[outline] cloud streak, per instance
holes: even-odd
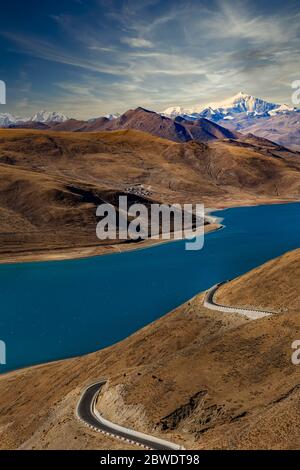
[[[59,78],[51,82],[52,95],[44,98],[53,106],[63,102],[69,113],[86,117],[88,113],[98,114],[114,111],[122,112],[130,107],[141,105],[158,110],[163,106],[178,104],[183,106],[221,99],[242,89],[248,92],[278,101],[288,101],[290,94],[289,84],[293,80],[299,78],[298,63],[300,37],[299,22],[300,16],[293,1],[289,7],[273,8],[272,12],[266,11],[266,2],[185,0],[175,4],[167,1],[149,0],[144,2],[128,1],[119,2],[100,0],[94,0],[80,15],[71,11],[48,16],[55,28],[55,34],[42,35],[34,31],[30,34],[11,30],[2,33],[2,37],[21,55],[52,63]],[[96,113],[95,104],[102,105]]]

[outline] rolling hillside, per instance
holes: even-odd
[[[291,344],[300,334],[299,310],[300,306],[299,288],[294,273],[299,271],[300,250],[296,250],[266,264],[244,276],[230,282],[220,296],[223,303],[228,300],[228,293],[235,292],[233,301],[245,306],[249,303],[248,288],[252,294],[251,304],[267,306],[275,310],[279,305],[284,308],[284,312],[256,321],[251,321],[238,315],[210,311],[203,307],[204,294],[200,294],[169,314],[142,329],[120,343],[90,355],[9,373],[0,377],[1,408],[0,419],[0,447],[7,449],[103,449],[128,448],[128,444],[120,442],[86,428],[75,417],[74,412],[83,387],[103,377],[109,379],[97,403],[98,409],[110,420],[181,444],[190,449],[298,449],[300,444],[299,423],[299,367],[291,363]],[[289,282],[293,293],[292,304],[290,294],[285,291]],[[32,398],[38,413],[32,413]]]
[[[16,130],[0,130],[0,258],[6,259],[13,255],[30,253],[33,257],[41,251],[50,256],[51,251],[62,257],[66,250],[86,249],[94,254],[95,250],[112,249],[103,247],[95,235],[96,217],[96,206],[105,200],[117,204],[118,194],[129,194],[132,200],[144,201],[147,205],[152,201],[188,203],[203,202],[209,207],[219,207],[298,199],[300,192],[300,160],[294,154],[267,141],[246,138],[239,141],[228,139],[223,140],[217,139],[204,143],[191,142],[177,143],[135,130],[127,130],[93,133]]]

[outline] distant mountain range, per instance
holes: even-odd
[[[28,121],[16,121],[4,127],[19,128],[76,132],[84,132],[107,131],[130,129],[147,132],[155,136],[160,137],[177,142],[187,142],[193,140],[206,142],[212,140],[225,138],[234,139],[238,137],[238,133],[233,130],[227,129],[218,125],[218,124],[203,118],[192,121],[179,117],[172,119],[149,110],[139,107],[134,110],[130,110],[118,117],[102,117],[86,121],[82,121],[74,119],[69,119],[63,115],[55,113],[55,121],[46,112],[38,113]]]
[[[206,141],[222,138],[237,138],[237,132],[223,128],[217,124],[201,117],[193,122],[180,117],[172,119],[149,110],[140,107],[136,109],[128,111],[118,118],[102,124],[101,130],[109,130],[132,129],[148,132],[153,135],[178,142],[186,142],[191,140]]]
[[[71,119],[63,113],[57,112],[52,112],[41,110],[36,113],[30,117],[22,117],[10,114],[11,113],[0,113],[0,127],[5,128],[17,125],[17,126],[28,125],[24,127],[30,127],[31,123],[33,128],[35,123],[44,124],[63,123],[67,121],[72,120],[77,121],[76,119]],[[118,118],[121,115],[117,114],[109,114],[104,117],[109,120]],[[80,122],[93,122],[100,118],[95,118],[87,121],[79,121]]]
[[[291,112],[296,112],[297,108],[277,104],[266,101],[247,94],[243,92],[239,92],[239,93],[230,98],[220,102],[210,103],[206,105],[195,106],[190,108],[183,108],[179,106],[171,107],[164,110],[161,114],[170,117],[182,116],[191,119],[197,119],[200,117],[204,117],[215,122],[222,120],[229,120],[234,119],[242,114],[251,117],[260,116],[269,117],[278,114],[283,114]]]
[[[9,114],[0,114],[0,127],[11,128],[28,128],[32,129],[81,132],[90,132],[107,130],[132,129],[144,131],[156,136],[179,142],[186,142],[191,140],[206,141],[222,138],[237,138],[239,132],[245,134],[250,133],[263,138],[271,140],[280,145],[288,147],[296,151],[300,151],[300,110],[296,108],[277,104],[240,92],[234,96],[221,102],[187,108],[177,106],[168,108],[160,113],[147,110],[141,107],[128,111],[121,115],[112,114],[88,120],[71,119],[62,113],[56,112],[41,111],[28,118],[23,118]]]
[[[290,148],[296,151],[300,151],[300,110],[285,104],[281,105],[269,102],[252,96],[242,92],[239,93],[230,98],[220,102],[186,108],[176,106],[165,109],[161,114],[174,119],[181,117],[192,121],[201,118],[205,118],[217,123],[221,126],[227,128],[232,131],[238,131],[245,134],[250,133],[273,141],[279,144]]]
[[[65,121],[69,119],[68,117],[61,113],[55,112],[50,112],[42,110],[38,112],[29,118],[16,116],[8,113],[4,114],[0,114],[0,127],[9,127],[13,125],[18,125],[30,123],[40,123],[44,124],[53,123],[60,123]]]
[[[8,255],[12,260],[24,256],[52,256],[55,251],[59,258],[65,250],[75,250],[77,256],[87,252],[95,255],[99,242],[94,229],[96,222],[96,212],[93,208],[104,202],[116,205],[119,195],[126,194],[132,202],[142,202],[148,205],[156,201],[168,203],[178,202],[201,201],[209,207],[218,207],[299,200],[300,190],[300,155],[263,138],[229,129],[205,118],[191,120],[178,116],[173,119],[142,108],[137,108],[113,119],[105,117],[84,121],[59,117],[54,122],[45,114],[38,116],[48,123],[30,119],[26,123],[14,124],[14,128],[0,130],[0,161],[1,165],[0,184],[0,259]],[[112,249],[106,246],[107,240],[99,248],[100,252]]]

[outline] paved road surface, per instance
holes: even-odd
[[[105,380],[101,380],[85,389],[81,397],[77,407],[77,415],[80,420],[96,431],[101,432],[115,438],[118,438],[127,442],[138,445],[145,448],[153,450],[182,450],[183,447],[173,443],[126,428],[110,422],[101,416],[97,410],[95,405],[97,397],[102,387],[106,382]]]
[[[207,292],[205,296],[203,304],[207,308],[213,310],[220,311],[226,313],[237,313],[245,316],[253,320],[259,319],[264,317],[273,315],[273,313],[268,311],[259,310],[255,310],[248,308],[241,308],[228,306],[224,306],[216,303],[214,300],[214,296],[218,288],[226,282],[224,282],[217,284],[210,288]]]

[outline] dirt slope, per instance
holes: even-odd
[[[300,250],[296,250],[288,253],[284,256],[275,259],[269,262],[267,271],[265,265],[261,266],[256,269],[233,281],[220,287],[216,294],[216,300],[226,305],[231,305],[249,307],[252,305],[264,309],[270,308],[279,311],[285,312],[287,308],[291,311],[299,309],[299,293],[300,265],[299,260],[300,254]]]
[[[300,250],[296,250],[232,282],[226,288],[236,285],[239,293],[239,304],[248,304],[248,287],[254,296],[252,302],[260,306],[266,291],[265,281],[272,293],[267,302],[268,307],[275,309],[283,305],[281,299],[285,297],[287,280],[295,287],[293,296],[287,295],[283,313],[253,322],[237,315],[227,315],[206,310],[203,306],[203,294],[199,295],[163,318],[151,324],[114,346],[87,356],[8,374],[0,377],[0,448],[113,448],[120,445],[86,429],[75,419],[74,412],[82,387],[104,376],[109,379],[98,401],[97,407],[107,417],[125,425],[180,442],[188,448],[208,449],[215,448],[235,449],[240,448],[250,449],[267,448],[300,449],[299,421],[300,381],[300,369],[291,362],[291,343],[300,337],[300,293],[294,277],[300,267]]]
[[[11,254],[29,254],[33,257],[42,250],[47,257],[53,252],[62,257],[69,250],[75,255],[94,254],[97,250],[112,249],[106,242],[101,244],[96,237],[96,207],[103,201],[117,204],[119,194],[128,194],[132,202],[144,202],[148,205],[151,201],[184,203],[203,202],[209,207],[217,207],[300,199],[300,159],[286,150],[264,141],[237,141],[229,139],[200,143],[195,142],[177,143],[138,131],[128,130],[110,132],[92,133],[15,130],[1,130],[0,138],[0,259],[8,259]]]
[[[251,133],[259,137],[265,138],[287,147],[295,151],[300,151],[300,112],[291,112],[289,113],[276,115],[271,117],[265,117],[257,116],[253,118],[244,117],[228,121],[221,120],[221,125],[233,131],[238,131],[246,134]]]

